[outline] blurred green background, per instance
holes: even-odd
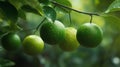
[[[82,46],[81,46],[76,50],[72,52],[65,52],[61,50],[58,46],[53,46],[45,44],[45,48],[43,52],[38,56],[40,62],[36,62],[36,58],[35,60],[34,57],[27,55],[22,51],[18,51],[17,53],[10,53],[6,51],[1,47],[0,48],[0,67],[38,67],[35,65],[39,65],[41,67],[120,67],[120,26],[119,28],[120,20],[120,12],[118,11],[109,13],[109,16],[104,15],[104,13],[108,8],[114,0],[69,0],[71,3],[72,4],[72,8],[82,11],[96,13],[100,14],[102,16],[93,16],[93,23],[95,23],[99,25],[102,28],[104,37],[101,43],[98,47],[94,48],[86,48]],[[19,18],[18,25],[24,29],[18,32],[19,36],[20,35],[22,41],[25,36],[26,36],[33,33],[33,32],[39,23],[42,21],[43,17],[40,16],[36,14],[30,13],[25,13],[26,15],[26,20]],[[76,28],[77,30],[78,25],[85,23],[90,21],[90,16],[72,11],[71,14],[72,26]],[[69,18],[68,13],[63,12],[61,11],[57,11],[57,19],[62,22],[67,27],[69,27],[70,22]],[[39,31],[35,34],[39,35]],[[2,25],[6,24],[4,22],[4,24],[0,23]],[[57,7],[56,10],[58,10]]]

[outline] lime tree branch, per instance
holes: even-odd
[[[52,1],[50,2],[56,5],[70,10],[80,13],[90,15],[90,16],[93,15],[99,16],[99,14],[93,13],[91,13],[79,11],[70,7],[65,6],[61,4],[54,1]]]

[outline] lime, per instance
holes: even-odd
[[[103,37],[103,33],[101,28],[97,25],[93,23],[86,23],[84,24],[79,26],[78,30],[77,31],[77,39],[81,45],[85,46],[86,47],[95,47],[101,43]]]
[[[41,37],[43,40],[45,42],[49,44],[53,44],[52,45],[60,43],[64,38],[65,32],[64,33],[65,29],[65,26],[59,21],[55,21],[54,23],[48,22],[42,25],[41,30],[40,28],[40,33]]]
[[[61,49],[65,51],[72,51],[78,48],[79,47],[79,43],[76,38],[76,36],[77,30],[75,28],[71,27],[67,27],[65,30],[65,38],[64,39],[59,46],[60,46]]]
[[[36,55],[42,52],[44,47],[44,42],[43,41],[39,36],[35,35],[30,35],[26,37],[25,38],[23,41],[23,48],[24,52],[30,55]]]
[[[21,41],[19,36],[15,33],[9,33],[5,35],[4,35],[1,40],[2,47],[9,51],[14,51],[19,49],[21,45]]]

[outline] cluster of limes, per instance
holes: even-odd
[[[42,25],[40,29],[40,36],[34,35],[30,35],[25,37],[22,43],[20,38],[16,33],[11,32],[2,37],[1,42],[1,43],[3,47],[4,48],[9,51],[13,51],[17,50],[21,47],[21,43],[22,45],[22,49],[23,47],[24,52],[30,55],[36,55],[43,51],[44,47],[44,42],[48,44],[55,45],[59,45],[60,48],[64,51],[72,51],[78,48],[80,44],[85,47],[96,47],[102,40],[103,34],[101,29],[96,24],[92,23],[86,23],[82,25],[80,25],[78,29],[76,29],[73,27],[65,27],[61,22],[56,20],[56,21],[52,23],[53,22],[47,22]]]

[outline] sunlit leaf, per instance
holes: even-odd
[[[44,6],[43,8],[46,18],[50,21],[54,22],[56,18],[56,11],[52,8],[48,6]]]
[[[106,10],[109,6],[114,0],[93,0],[98,2],[96,4],[94,7],[96,8],[97,12],[105,12]]]
[[[105,13],[107,13],[116,11],[120,11],[120,0],[115,0],[109,7]]]
[[[103,16],[107,24],[109,24],[114,28],[120,30],[120,18],[117,17],[112,15],[105,15]]]

